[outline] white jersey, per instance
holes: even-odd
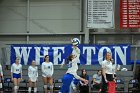
[[[80,50],[77,46],[76,48],[73,47],[72,55],[73,54],[76,58],[77,56],[77,60],[78,62],[76,63],[80,63],[80,58],[79,60],[80,54]]]
[[[76,57],[76,58],[69,62],[68,67],[68,69],[66,73],[68,73],[74,75],[74,76],[76,79],[80,79],[80,76],[77,75],[78,66],[77,63],[79,58]]]
[[[42,76],[45,77],[51,77],[53,75],[54,71],[53,65],[52,62],[43,62],[41,67],[42,71]]]
[[[29,66],[28,71],[28,76],[31,80],[32,82],[36,82],[38,77],[38,67],[37,66],[33,67],[34,66]]]
[[[1,63],[0,66],[0,76],[3,76],[3,73]]]
[[[22,72],[22,65],[21,64],[17,65],[16,63],[13,63],[11,67],[11,72],[17,74],[23,73]]]
[[[113,74],[113,69],[112,71],[113,66],[111,61],[104,60],[102,63],[102,68],[106,69],[105,70],[105,73],[108,74]]]

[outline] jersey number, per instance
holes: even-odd
[[[19,71],[19,69],[16,69],[16,71]]]
[[[69,63],[68,66],[68,68],[71,68],[72,67],[72,63]]]

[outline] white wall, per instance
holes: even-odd
[[[81,14],[80,9],[80,0],[31,0],[30,3],[30,33],[50,33],[54,34],[65,33],[79,33],[81,29],[80,28],[80,18]],[[0,3],[0,33],[26,33],[26,25],[27,5],[27,0],[1,0]]]
[[[25,33],[26,31],[26,3],[20,0],[1,0],[0,3],[0,33]]]
[[[61,36],[53,35],[47,36],[49,35],[37,35],[39,34],[34,35],[29,35],[29,39],[27,34],[23,34],[22,36],[22,33],[27,33],[27,0],[0,0],[0,34],[4,34],[5,33],[6,35],[0,35],[0,40],[3,44],[20,43],[25,43],[29,40],[28,44],[29,43],[57,43],[70,43],[69,39],[75,37],[80,37],[81,33],[82,35],[82,39],[84,42],[84,32],[80,32],[81,30],[81,8],[80,1],[82,0],[30,0],[30,22],[29,26],[31,34],[39,33],[44,34],[68,34],[65,36]],[[103,33],[102,34],[98,34],[96,35],[93,31],[93,33],[90,37],[90,42],[92,43],[96,43],[100,42],[105,41],[105,44],[111,44],[107,41],[111,39],[113,42],[126,43],[133,42],[133,40],[137,42],[132,44],[140,44],[139,35],[137,36],[138,37],[129,35],[125,37],[121,35],[122,37],[123,38],[117,38],[119,34],[116,35],[117,32],[124,32],[130,30],[138,31],[136,30],[138,29],[120,29],[119,26],[120,20],[119,1],[121,0],[115,0],[115,24],[116,28],[114,29],[102,29],[104,30],[99,29],[95,29],[95,31],[99,31]],[[8,35],[6,34],[11,33],[17,34],[15,33],[21,33],[20,35]],[[126,40],[129,42],[122,42],[122,39]],[[110,32],[113,32],[116,31],[116,33],[112,35]],[[109,35],[104,35],[104,33],[107,34],[111,34]],[[104,32],[108,30],[108,33]]]
[[[55,34],[59,34],[64,33],[68,35],[49,35],[51,36],[45,35],[37,35],[39,34],[33,35],[29,35],[29,39],[27,34],[22,34],[27,32],[27,25],[26,21],[27,17],[27,0],[0,0],[0,50],[3,46],[4,48],[6,44],[18,44],[27,43],[28,40],[28,43],[39,44],[64,44],[71,43],[70,39],[74,37],[78,37],[82,39],[84,42],[84,35],[81,31],[81,9],[80,0],[30,0],[30,26],[29,26],[31,34],[35,33],[50,34],[48,33]],[[105,31],[111,31],[107,33],[109,33],[114,31],[118,32],[122,32],[126,31],[131,30],[137,31],[137,29],[121,29],[119,28],[120,18],[120,11],[119,4],[120,6],[119,0],[115,0],[115,24],[116,28],[114,29],[107,29],[102,30],[103,34],[98,34],[96,35],[93,31],[93,33],[90,37],[90,42],[92,43],[96,43],[96,44],[104,42],[106,42],[102,44],[114,44],[127,43],[136,45],[140,45],[140,35],[135,35],[137,34],[131,35],[121,35],[117,34],[104,35]],[[13,34],[20,33],[21,33],[20,35],[6,35],[13,32]],[[99,32],[102,29],[98,29]],[[5,34],[5,35],[1,35],[1,34]]]

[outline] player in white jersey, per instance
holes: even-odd
[[[49,55],[47,55],[44,57],[44,61],[46,62],[43,62],[41,67],[42,71],[43,80],[44,84],[45,93],[49,93],[48,92],[47,88],[48,84],[50,85],[51,93],[53,93],[53,80],[52,76],[54,72],[54,70],[53,63],[51,62],[49,62]]]
[[[77,66],[78,59],[79,58],[75,57],[76,56],[72,54],[68,57],[67,62],[68,60],[67,64],[68,62],[68,69],[66,73],[63,77],[62,82],[61,93],[69,93],[70,89],[70,86],[72,81],[74,77],[77,79],[81,80],[82,81],[86,84],[88,83],[88,80],[86,80],[77,75],[78,65]]]
[[[19,88],[20,81],[22,80],[22,66],[19,62],[19,58],[17,56],[15,62],[15,63],[12,64],[11,69],[11,77],[14,84],[14,93],[18,93],[17,92]]]
[[[71,40],[72,42],[73,47],[72,45],[73,50],[72,53],[76,58],[77,56],[78,62],[76,63],[80,64],[80,58],[79,60],[80,54],[80,49],[78,47],[79,43],[80,45],[80,40],[77,38],[73,38],[73,40]]]
[[[28,70],[29,84],[28,92],[31,93],[31,88],[34,87],[34,93],[37,93],[37,84],[36,86],[38,75],[38,66],[37,68],[35,60],[32,60],[32,64],[33,65],[29,66]]]
[[[2,65],[0,63],[0,89],[2,89],[2,81],[1,81],[3,77]]]
[[[75,62],[70,62],[68,61],[72,61],[68,59],[70,58],[67,59],[69,60],[64,64],[63,62],[61,67],[63,67],[63,65],[67,64],[68,65],[68,69],[67,73],[70,73],[76,76],[74,76],[76,79],[77,75],[79,77],[78,80],[80,78],[77,74],[78,66],[79,63],[80,65],[80,58],[79,60],[80,54],[80,49],[78,47],[79,43],[80,45],[80,41],[78,38],[75,38],[71,39],[73,51],[72,49],[72,55],[68,57],[70,57],[74,56],[73,57],[72,59],[75,59],[73,61]],[[71,85],[66,85],[67,88],[70,87],[70,90],[68,90],[69,89],[64,90],[64,89],[61,88],[61,92],[64,93],[66,92],[66,91],[67,90],[68,93],[68,91],[71,93],[73,88],[73,83],[70,79]],[[63,88],[65,85],[66,84],[63,84]],[[63,78],[65,78],[64,76]]]
[[[80,58],[79,60],[80,54],[80,49],[75,45],[74,44],[72,48],[73,48],[72,54],[77,58],[77,64],[80,65]]]
[[[72,45],[73,50],[72,53],[75,57],[77,57],[78,60],[76,61],[78,61],[77,64],[80,65],[80,49],[78,47],[79,43],[80,45],[80,40],[77,38],[73,38],[73,40],[71,40],[72,42],[73,47]],[[70,89],[70,93],[72,93],[74,91],[75,91],[74,83],[73,85],[74,79],[73,82],[71,84]]]

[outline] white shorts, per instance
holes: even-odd
[[[52,77],[52,75],[51,74],[47,74],[43,73],[42,76],[45,77]]]
[[[30,79],[32,82],[36,82],[37,81],[37,77],[30,77]]]

